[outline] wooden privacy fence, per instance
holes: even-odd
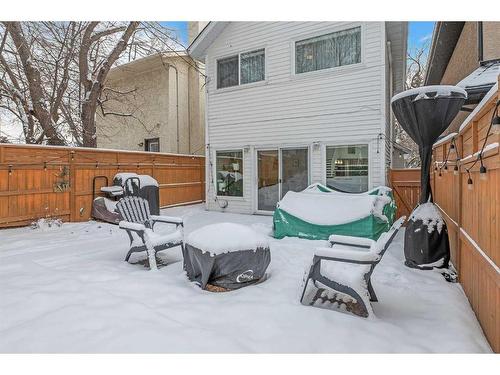
[[[397,210],[396,217],[407,216],[411,213],[418,203],[420,196],[420,169],[391,169],[389,172],[389,178],[388,178],[390,185],[393,190],[394,197],[397,205]]]
[[[0,144],[0,227],[16,226],[28,224],[37,218],[46,217],[58,217],[66,221],[84,221],[90,218],[93,190],[92,184],[94,176],[107,176],[110,184],[115,174],[119,172],[131,172],[151,175],[158,181],[160,192],[160,207],[203,201],[205,193],[205,157],[199,156],[127,151],[121,151],[66,147]],[[105,183],[104,179],[97,179],[95,192],[99,194],[100,187]]]
[[[435,201],[441,210],[448,227],[453,263],[459,272],[459,280],[484,331],[492,347],[496,352],[500,352],[500,272],[498,267],[500,260],[500,160],[498,144],[499,136],[491,133],[487,138],[486,151],[482,154],[483,163],[486,168],[485,179],[480,178],[480,161],[474,164],[486,138],[495,104],[500,98],[497,91],[492,91],[477,107],[464,122],[459,133],[450,136],[436,144],[433,151],[434,163],[431,178]],[[473,184],[469,184],[469,175],[466,169],[470,169],[470,177]]]

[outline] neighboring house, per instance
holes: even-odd
[[[457,85],[463,87],[468,93],[468,99],[462,111],[458,114],[445,133],[455,132],[473,109],[497,81],[500,70],[500,22],[437,22],[435,26],[427,64],[425,85]]]
[[[196,67],[196,63],[184,52],[172,52],[148,56],[114,68],[110,71],[103,95],[105,101],[102,108],[98,108],[96,114],[97,144],[99,148],[192,154],[204,154],[205,149],[204,122],[204,79]]]
[[[393,94],[402,90],[405,81],[407,26],[406,22],[210,22],[188,48],[191,56],[204,62],[208,78],[206,114],[207,172],[207,208],[216,210],[224,208],[228,211],[247,213],[268,213],[273,211],[277,202],[290,190],[299,191],[314,182],[321,182],[345,191],[362,192],[378,185],[386,185],[386,173],[390,162],[392,129],[393,117],[390,112],[389,100]]]

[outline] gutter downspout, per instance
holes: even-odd
[[[479,21],[478,23],[477,21],[477,26],[478,36],[477,34],[478,40],[478,60],[480,64],[482,63],[484,59],[483,32],[483,22]]]
[[[175,70],[176,76],[176,146],[176,153],[179,153],[180,138],[179,135],[179,85],[178,87],[179,81],[179,77],[178,70],[176,66],[169,63],[166,63],[166,64],[169,70],[171,68]]]
[[[190,65],[188,66],[187,83],[187,88],[188,94],[187,92],[188,100],[187,110],[188,114],[187,116],[188,118],[188,154],[191,154],[191,127],[192,123],[191,118],[191,89],[190,91],[191,83],[191,72],[192,66]]]
[[[393,94],[393,65],[392,54],[391,41],[387,41],[388,60],[389,64],[389,102],[392,98]],[[392,170],[393,164],[393,154],[394,149],[393,142],[393,135],[395,122],[394,121],[394,115],[390,105],[389,104],[390,122],[390,130],[389,134],[390,150],[390,166]]]

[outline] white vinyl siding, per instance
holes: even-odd
[[[221,33],[208,49],[206,59],[206,69],[208,77],[207,116],[207,142],[210,146],[211,158],[215,157],[214,150],[244,148],[244,198],[228,198],[229,204],[225,211],[253,213],[256,207],[255,200],[256,173],[255,168],[256,148],[279,147],[309,146],[310,182],[325,182],[326,176],[326,145],[369,144],[369,188],[384,183],[384,144],[378,140],[378,134],[385,131],[384,123],[385,103],[385,31],[383,22],[278,22],[231,22]],[[295,42],[319,35],[325,34],[361,26],[362,40],[362,63],[295,75],[294,64]],[[235,55],[243,51],[252,51],[265,48],[265,58],[266,80],[254,85],[243,85],[221,90],[216,89],[216,61],[221,57]],[[214,184],[208,183],[207,203],[208,209],[220,209],[214,198]],[[210,178],[210,170],[207,168],[207,182]]]

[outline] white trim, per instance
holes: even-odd
[[[221,55],[214,57],[215,65],[215,93],[221,92],[225,92],[248,87],[252,87],[262,85],[268,83],[268,67],[267,50],[267,46],[261,46],[263,47],[258,47],[247,49],[242,50],[238,52]],[[258,81],[246,83],[241,84],[241,55],[250,52],[258,51],[260,50],[264,50],[264,79]],[[231,86],[219,88],[218,85],[218,61],[224,59],[229,58],[238,56],[238,84]]]
[[[257,214],[270,215],[273,211],[258,210],[258,151],[278,151],[278,201],[281,200],[282,190],[282,150],[293,149],[307,149],[307,165],[308,185],[310,185],[311,181],[312,160],[311,153],[311,144],[300,143],[299,144],[271,145],[256,146],[254,149],[253,163],[254,167],[253,191],[254,195],[253,212]]]
[[[331,142],[325,142],[323,145],[321,166],[322,168],[322,184],[326,184],[326,163],[327,147],[339,147],[362,146],[368,146],[368,182],[367,191],[373,188],[372,184],[373,158],[371,157],[372,153],[372,146],[370,140],[360,140],[358,141],[354,141],[351,143],[346,143],[345,141]]]
[[[460,231],[467,239],[480,254],[492,267],[499,275],[500,273],[500,269],[493,261],[479,246],[469,235],[464,229],[460,227]]]
[[[245,152],[243,148],[233,147],[235,148],[211,148],[214,152],[214,161],[212,167],[213,175],[214,179],[213,183],[214,191],[214,198],[227,200],[228,201],[242,201],[246,200],[245,195],[245,176],[244,172],[245,162],[244,163]],[[217,182],[217,152],[240,152],[241,150],[242,156],[242,164],[241,168],[242,180],[242,196],[230,196],[218,195]]]
[[[303,77],[309,77],[319,75],[336,73],[340,74],[345,72],[354,71],[365,67],[365,25],[361,22],[357,22],[347,25],[338,25],[321,31],[317,31],[313,33],[305,34],[301,35],[290,40],[291,56],[291,79],[299,79]],[[296,51],[295,44],[300,41],[322,36],[355,28],[360,27],[361,39],[360,62],[358,63],[345,65],[329,68],[300,73],[296,73]]]
[[[498,91],[499,88],[498,81],[488,92],[464,121],[460,127],[459,129],[459,133],[460,133],[467,127],[469,123],[472,123],[472,121],[476,115],[476,114],[480,112],[490,100]]]

